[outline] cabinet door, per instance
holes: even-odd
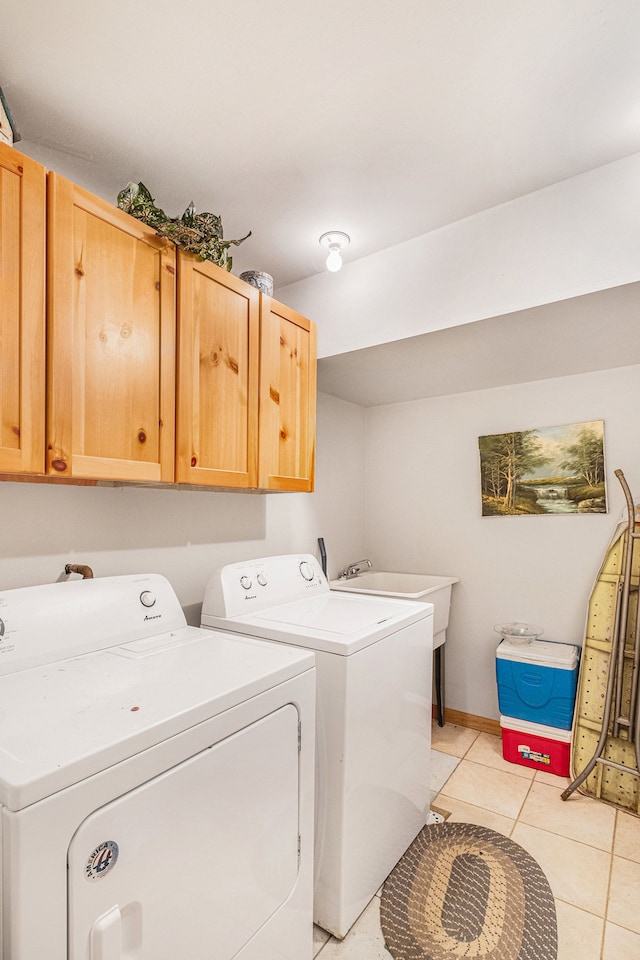
[[[175,247],[155,234],[154,230],[54,173],[48,174],[48,355],[47,472],[55,476],[140,481],[174,481],[175,352]]]
[[[45,168],[7,145],[0,145],[0,471],[14,473],[42,473],[44,469],[45,374]]]
[[[257,486],[257,441],[259,330],[259,294],[256,289],[217,266],[180,251],[178,255],[178,313],[177,482],[244,488]]]
[[[316,394],[316,329],[313,323],[277,301],[261,295],[261,336],[259,470],[260,487],[271,490],[312,491],[314,487]]]

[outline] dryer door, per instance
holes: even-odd
[[[70,844],[68,856],[69,960],[155,960],[172,957],[193,960],[227,960],[235,955],[287,898],[296,882],[298,867],[298,712],[293,705],[287,705],[91,814],[79,827]]]

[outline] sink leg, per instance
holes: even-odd
[[[441,644],[434,652],[435,681],[438,725],[444,727],[444,655],[443,657],[444,644]]]

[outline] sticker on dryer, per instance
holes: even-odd
[[[97,846],[90,855],[85,865],[85,878],[90,881],[93,881],[101,879],[108,874],[115,865],[117,861],[119,853],[119,849],[118,844],[114,841],[109,840],[102,843]]]

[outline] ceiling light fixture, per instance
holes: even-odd
[[[323,234],[319,239],[319,243],[328,249],[329,253],[326,262],[327,269],[332,272],[336,272],[340,270],[342,266],[342,262],[341,251],[349,245],[350,241],[350,237],[346,233],[339,231],[332,231]]]

